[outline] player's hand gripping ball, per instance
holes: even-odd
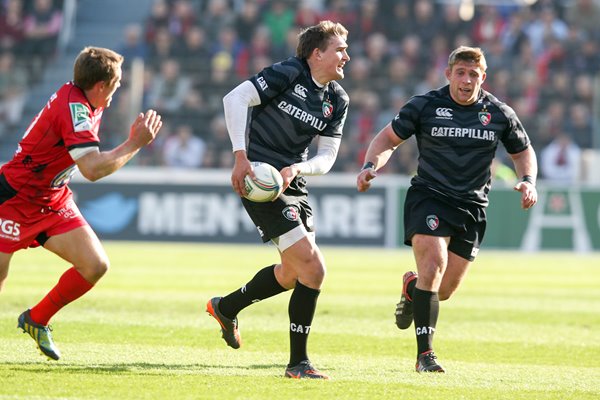
[[[245,198],[254,202],[268,202],[276,199],[281,194],[283,187],[283,179],[279,171],[269,164],[262,162],[251,162],[252,168],[255,175],[255,179],[252,179],[248,174],[245,178],[245,187],[247,194]]]

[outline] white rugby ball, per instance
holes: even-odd
[[[268,163],[262,162],[251,162],[252,168],[255,175],[255,179],[252,179],[248,174],[245,178],[245,188],[247,193],[244,197],[249,200],[255,202],[268,202],[274,200],[281,194],[283,187],[283,179],[279,171]]]

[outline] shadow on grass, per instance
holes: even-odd
[[[58,362],[58,363],[48,361],[34,364],[28,363],[0,362],[0,370],[4,369],[19,372],[41,373],[44,374],[55,372],[60,373],[72,373],[121,374],[150,375],[158,373],[162,374],[171,372],[175,374],[188,373],[197,373],[199,372],[211,374],[214,372],[226,370],[259,370],[282,369],[286,366],[279,364],[257,364],[245,366],[221,365],[201,364],[203,363],[185,364],[149,363],[145,362],[108,364],[91,364],[87,365],[83,364]]]

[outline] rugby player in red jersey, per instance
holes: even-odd
[[[53,341],[48,322],[61,308],[85,294],[108,271],[109,261],[101,243],[80,212],[67,185],[77,169],[89,181],[95,181],[113,173],[122,167],[144,146],[152,142],[162,126],[161,116],[152,110],[139,114],[131,126],[130,133],[124,142],[111,151],[100,151],[98,132],[103,112],[110,104],[113,95],[120,85],[124,57],[108,48],[85,47],[75,60],[73,81],[66,83],[53,94],[25,132],[12,159],[0,168],[0,291],[7,277],[10,261],[14,252],[30,247],[42,246],[73,265],[60,278],[58,282],[38,304],[22,313],[18,318],[18,327],[33,338],[42,353],[51,359],[58,360],[61,354]]]

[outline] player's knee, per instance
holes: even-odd
[[[308,263],[308,267],[307,269],[309,272],[313,281],[316,282],[321,283],[324,281],[326,274],[326,270],[325,265],[319,257],[315,257]]]
[[[86,268],[86,272],[83,276],[87,275],[86,279],[87,278],[94,283],[104,276],[110,267],[110,261],[106,258],[102,258],[91,264]]]
[[[301,264],[296,266],[298,273],[297,279],[301,282],[306,286],[319,289],[324,280],[326,272],[324,263],[318,258],[311,258],[307,260],[304,260]]]
[[[444,301],[450,299],[456,290],[456,288],[449,288],[441,287],[438,293],[439,302],[440,301]]]
[[[110,267],[110,263],[108,259],[104,259],[100,261],[97,266],[97,273],[100,277],[106,274],[108,271]]]

